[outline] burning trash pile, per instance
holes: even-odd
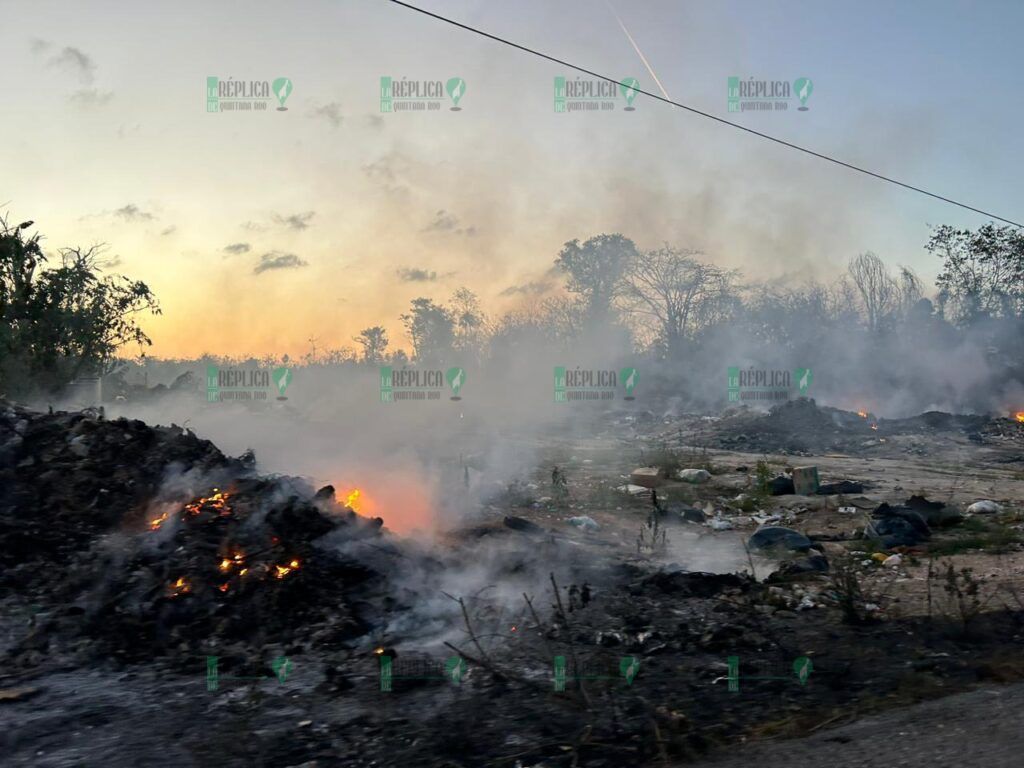
[[[867,410],[849,411],[827,406],[819,406],[813,399],[801,398],[773,406],[767,414],[743,408],[725,413],[708,446],[737,451],[785,453],[795,455],[819,454],[834,451],[857,453],[884,446],[886,442],[901,436],[920,436],[942,433],[958,433],[977,444],[1024,437],[1024,412],[1011,414],[1007,419],[982,415],[962,415],[931,411],[910,418],[900,419],[879,418]]]
[[[13,596],[46,606],[44,621],[11,652],[26,660],[89,640],[87,654],[105,653],[128,659],[220,647],[232,643],[333,644],[365,633],[367,625],[354,605],[361,588],[372,585],[378,573],[353,554],[364,540],[379,548],[395,547],[380,537],[381,519],[365,519],[337,503],[330,485],[316,492],[302,481],[290,478],[262,478],[253,473],[251,456],[242,460],[225,457],[214,445],[176,427],[150,427],[138,421],[104,421],[99,413],[39,414],[6,407],[0,413],[0,559],[0,596]],[[205,477],[218,484],[189,500],[183,489]]]

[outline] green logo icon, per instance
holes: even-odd
[[[626,394],[624,399],[630,401],[634,400],[633,391],[638,382],[638,373],[635,367],[625,367],[620,372],[620,377],[624,384]]]
[[[457,105],[465,92],[466,86],[465,81],[459,77],[453,77],[448,80],[446,84],[446,90],[454,105],[449,109],[452,111],[459,111],[462,109]]]
[[[639,83],[636,78],[625,78],[619,85],[622,94],[626,101],[627,105],[624,111],[635,111],[632,103],[638,93]]]
[[[809,677],[813,669],[813,664],[810,658],[802,656],[795,659],[792,666],[800,684],[805,686]]]
[[[459,367],[452,367],[447,370],[446,377],[448,383],[453,392],[453,396],[450,399],[454,401],[461,400],[460,391],[464,384],[465,380],[465,372],[463,368]]]
[[[808,111],[806,103],[813,91],[813,82],[808,78],[798,78],[794,83],[794,90],[801,104],[797,111]]]
[[[631,685],[639,670],[640,664],[640,660],[634,656],[621,657],[620,664],[620,674],[625,678],[627,685]]]
[[[279,397],[277,399],[283,401],[288,399],[284,395],[285,391],[292,379],[292,373],[291,369],[282,367],[273,370],[272,375],[272,379],[279,393]]]
[[[813,380],[812,370],[808,368],[797,368],[794,373],[794,377],[796,380],[799,390],[801,396],[805,396]]]
[[[275,675],[280,683],[284,683],[293,666],[288,657],[283,656],[281,657],[277,657],[272,661],[271,666]]]
[[[446,659],[445,666],[446,677],[454,684],[460,684],[466,669],[465,660],[458,656],[451,656]]]
[[[287,111],[287,107],[283,106],[294,88],[290,79],[285,77],[281,77],[274,80],[271,87],[280,105],[276,111]]]

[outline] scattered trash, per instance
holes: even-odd
[[[660,469],[655,467],[642,467],[633,470],[630,475],[630,483],[636,485],[651,489],[659,487],[664,484],[664,480],[661,476]]]
[[[820,486],[817,466],[809,466],[805,467],[795,467],[792,472],[792,479],[795,494],[800,495],[811,495],[817,493]]]
[[[970,505],[967,509],[967,514],[995,514],[1002,511],[1002,506],[993,501],[989,500],[980,500]]]
[[[901,565],[902,561],[902,555],[897,553],[890,556],[886,558],[882,561],[882,565],[886,567],[895,567]]]
[[[807,552],[811,547],[811,541],[804,535],[792,529],[779,526],[766,526],[753,533],[748,541],[748,547],[753,550],[757,550],[801,552]]]
[[[845,480],[835,483],[821,484],[816,491],[818,495],[831,495],[861,493],[865,492],[863,484]]]
[[[617,487],[616,490],[633,496],[640,495],[650,490],[638,485],[628,483]]]
[[[588,516],[576,516],[568,519],[568,523],[585,531],[594,531],[599,530],[600,527],[598,523]]]
[[[707,519],[705,512],[700,509],[688,506],[680,502],[669,502],[660,508],[663,514],[668,518],[683,522],[700,523],[704,523]]]
[[[723,519],[720,515],[712,519],[709,524],[712,529],[716,531],[732,530],[734,526],[731,521]]]
[[[513,530],[531,534],[544,534],[544,529],[540,526],[523,518],[515,516],[506,516],[503,521],[505,526]]]
[[[842,506],[837,509],[840,514],[856,514],[858,511],[857,507],[851,506]]]
[[[711,475],[706,469],[680,469],[677,475],[678,479],[687,482],[698,484],[706,482],[711,479]]]
[[[865,533],[872,538],[881,539],[883,546],[888,549],[899,546],[914,546],[930,538],[931,532],[929,525],[917,511],[904,506],[892,506],[884,502],[873,512],[874,522],[867,526]]]

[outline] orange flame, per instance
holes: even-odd
[[[174,595],[188,593],[192,588],[184,577],[179,577],[170,587],[171,594]]]
[[[163,523],[168,519],[169,513],[165,511],[161,516],[150,521],[150,527],[152,531],[158,530]]]
[[[282,579],[291,572],[298,569],[300,564],[298,560],[291,560],[287,566],[277,565],[274,566],[276,571],[274,575],[276,579]]]
[[[867,412],[859,410],[857,413],[858,416],[866,419],[868,415]]]
[[[1015,419],[1019,422],[1024,423],[1024,411],[1019,411],[1015,413]]]
[[[361,492],[357,487],[346,497],[345,506],[359,513],[361,504],[360,500]]]

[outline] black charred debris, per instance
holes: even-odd
[[[327,536],[346,542],[379,539],[381,520],[361,518],[337,503],[329,485],[316,493],[300,479],[282,477],[264,478],[253,473],[251,455],[236,459],[225,456],[211,443],[180,427],[152,427],[134,419],[105,420],[100,411],[42,414],[0,403],[0,599],[14,595],[43,606],[36,627],[9,653],[30,664],[65,639],[90,638],[89,651],[130,659],[208,649],[214,644],[242,640],[263,644],[325,644],[362,635],[368,627],[357,605],[359,590],[379,578],[373,569],[333,547],[318,546]],[[376,546],[394,546],[383,539]]]

